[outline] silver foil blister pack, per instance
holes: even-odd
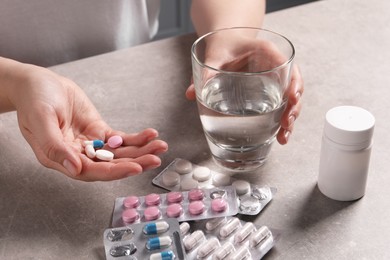
[[[209,169],[208,167],[196,165],[185,159],[180,158],[176,158],[152,180],[153,184],[170,191],[184,191],[196,188],[211,188],[232,185],[236,190],[239,206],[238,213],[246,215],[258,215],[264,207],[272,200],[273,196],[276,192],[276,188],[265,186],[259,186],[233,177],[229,175],[216,172]]]

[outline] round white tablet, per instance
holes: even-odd
[[[167,186],[170,187],[174,186],[180,183],[180,175],[176,172],[171,170],[167,170],[167,171],[163,173],[162,178],[162,183]]]
[[[231,181],[231,177],[228,175],[219,173],[215,173],[213,176],[212,180],[214,185],[218,187],[221,186],[226,186],[230,185]]]
[[[175,170],[180,174],[187,174],[191,172],[192,170],[192,163],[190,161],[183,159],[178,159],[175,163]]]
[[[232,183],[232,185],[235,189],[238,196],[243,195],[249,192],[250,190],[250,183],[246,181],[242,180],[237,180]]]
[[[195,180],[191,178],[186,178],[188,179],[183,179],[181,182],[181,190],[187,191],[193,189],[198,188],[198,181]]]
[[[200,182],[203,182],[209,180],[211,177],[211,172],[209,168],[205,167],[201,166],[203,167],[198,167],[194,169],[193,174],[194,175],[192,175],[194,179]]]

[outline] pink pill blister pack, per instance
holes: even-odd
[[[210,170],[208,167],[196,165],[185,159],[180,158],[176,158],[152,180],[152,183],[167,190],[172,191],[188,190],[196,188],[212,188],[231,185],[234,187],[239,201],[239,208],[238,213],[246,215],[258,215],[264,207],[272,200],[273,196],[276,192],[276,189],[267,186],[261,187],[250,183],[244,180],[240,180],[231,176]]]
[[[209,189],[203,189],[195,188],[188,191],[172,191],[168,193],[160,194],[153,193],[145,196],[136,196],[118,197],[115,201],[112,223],[112,227],[120,227],[130,224],[156,220],[166,218],[174,218],[181,222],[184,221],[197,220],[236,215],[238,212],[238,201],[235,189],[230,185],[225,187],[217,187]]]
[[[187,259],[182,241],[183,239],[180,230],[179,222],[175,219],[169,219],[134,224],[123,227],[106,229],[103,236],[106,258],[107,260],[120,259],[127,259],[137,260],[144,259],[159,260],[163,259],[167,260],[180,259]]]
[[[274,246],[279,234],[265,226],[258,226],[250,222],[246,222],[241,220],[236,217],[222,217],[198,222],[190,223],[184,222],[180,224],[180,231],[183,238],[184,247],[187,255],[186,259],[224,260],[251,259],[260,259]]]

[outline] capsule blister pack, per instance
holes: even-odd
[[[262,187],[252,184],[244,180],[240,180],[225,174],[219,173],[211,170],[207,167],[194,164],[187,160],[180,158],[176,158],[152,180],[152,183],[167,190],[172,191],[188,190],[196,188],[209,188],[232,185],[235,189],[239,200],[239,208],[238,213],[246,215],[258,215],[264,207],[272,200],[273,196],[276,192],[276,188],[271,188],[266,186]]]
[[[165,218],[175,218],[179,221],[201,220],[211,218],[236,215],[238,212],[238,202],[235,190],[231,185],[224,187],[217,187],[210,189],[200,189],[196,188],[188,191],[174,191],[162,194],[156,194],[154,193],[139,197],[135,196],[121,197],[116,199],[113,213],[112,226],[117,227],[124,226],[129,224],[155,220]]]
[[[152,222],[148,222],[129,225],[124,227],[106,229],[103,236],[106,258],[107,260],[120,259],[142,260],[146,259],[155,260],[187,259],[185,251],[183,246],[179,223],[176,219],[165,219]]]
[[[186,259],[225,260],[238,260],[261,259],[275,244],[277,237],[267,226],[258,226],[250,222],[246,222],[241,220],[236,217],[222,217],[196,223],[189,224],[186,222],[180,223],[180,228],[183,239],[183,244],[186,251]]]

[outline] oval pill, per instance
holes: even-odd
[[[151,254],[149,259],[152,260],[171,260],[175,259],[175,255],[174,255],[173,251],[169,250],[170,251],[164,251],[159,253],[155,253]]]
[[[211,208],[213,212],[221,213],[222,212],[226,211],[228,204],[225,199],[221,198],[216,198],[211,201]]]
[[[186,250],[189,251],[192,249],[205,239],[205,237],[204,233],[200,230],[197,230],[184,239],[183,244]]]
[[[213,255],[213,260],[220,260],[224,259],[235,250],[234,247],[234,246],[231,242],[227,242],[221,246]]]
[[[212,231],[214,230],[222,224],[226,223],[227,221],[226,217],[222,217],[218,218],[214,218],[208,221],[207,221],[205,226],[207,231]]]
[[[180,232],[182,236],[186,235],[189,231],[190,230],[190,226],[188,222],[182,222],[179,227],[180,227]]]
[[[211,177],[211,172],[209,168],[205,167],[201,166],[203,167],[198,167],[194,169],[193,174],[193,178],[198,181],[201,182],[208,181]]]
[[[250,241],[250,245],[251,247],[255,247],[258,245],[269,236],[272,236],[272,234],[268,227],[266,226],[262,226],[255,232],[254,233],[251,237]]]
[[[144,199],[145,199],[145,204],[148,206],[154,206],[159,205],[161,201],[160,199],[160,195],[155,193],[151,193],[151,194],[146,195]]]
[[[192,163],[190,161],[183,159],[178,159],[175,163],[175,169],[177,173],[184,175],[182,174],[187,174],[191,172],[192,172]]]
[[[240,260],[251,259],[251,255],[249,250],[246,246],[242,246],[236,251],[230,254],[227,259],[230,260]]]
[[[144,226],[143,230],[144,234],[149,235],[160,234],[166,232],[169,228],[169,224],[165,221],[161,221],[157,222],[148,223]]]
[[[234,242],[236,243],[240,243],[245,240],[248,236],[250,236],[255,229],[255,227],[253,223],[252,222],[248,222],[235,234],[234,238]]]
[[[114,156],[115,155],[111,152],[107,150],[101,149],[96,151],[96,158],[97,158],[104,161],[109,161],[113,160]]]
[[[197,254],[198,258],[204,258],[214,251],[219,247],[220,247],[220,243],[218,239],[216,237],[212,237],[204,242],[199,248],[197,251]]]
[[[235,189],[238,196],[243,195],[249,192],[250,190],[250,183],[246,181],[242,180],[237,180],[232,183],[232,185]]]
[[[158,219],[160,216],[160,211],[158,207],[152,206],[147,208],[144,211],[144,216],[146,221],[150,221]]]
[[[146,248],[150,250],[154,250],[164,248],[170,246],[172,243],[172,239],[168,236],[160,236],[162,237],[157,237],[149,238],[146,243]]]
[[[167,186],[170,187],[176,186],[176,185],[180,183],[180,176],[177,172],[169,170],[167,170],[167,171],[163,173],[162,178],[162,183]]]
[[[85,146],[85,152],[88,157],[92,159],[96,157],[96,152],[94,147],[92,146],[94,145],[89,144]]]
[[[237,218],[232,218],[227,224],[222,227],[221,228],[219,234],[220,232],[220,236],[224,238],[228,236],[233,232],[239,227],[240,227],[240,220]]]
[[[111,136],[107,141],[107,143],[109,147],[114,149],[119,147],[123,144],[123,140],[121,136],[117,135],[113,135],[115,136]]]
[[[172,203],[174,204],[170,204],[166,209],[166,213],[168,217],[172,218],[176,218],[180,216],[183,212],[183,209],[181,205],[177,203]]]
[[[140,204],[139,198],[136,196],[129,196],[125,198],[123,202],[123,206],[126,208],[137,208]]]
[[[127,209],[122,212],[122,219],[124,223],[129,224],[133,223],[140,218],[138,211],[132,208],[131,209]]]

